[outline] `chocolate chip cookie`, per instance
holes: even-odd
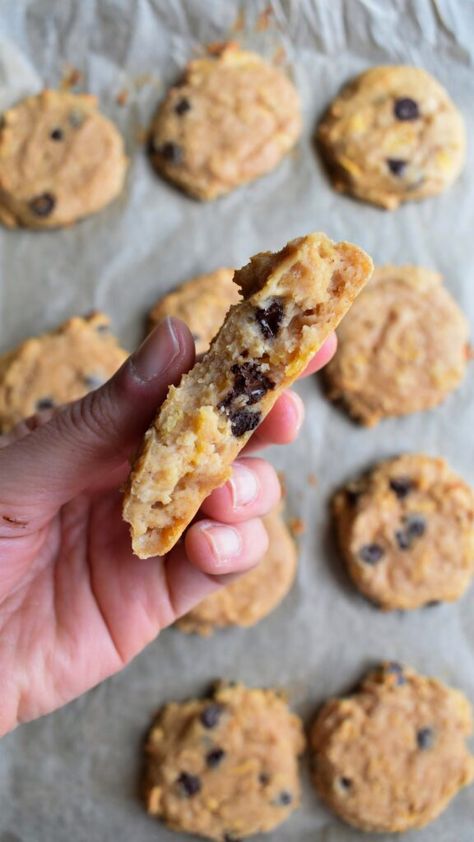
[[[343,403],[354,418],[370,427],[387,416],[399,416],[432,408],[444,401],[447,395],[457,387],[465,376],[468,357],[468,324],[457,304],[443,285],[441,276],[426,269],[412,266],[384,266],[376,269],[371,280],[338,331],[338,351],[323,373],[328,389],[328,396]]]
[[[300,106],[297,91],[282,70],[271,65],[254,53],[241,50],[236,44],[222,44],[203,57],[190,61],[180,83],[172,88],[159,108],[151,126],[149,145],[151,161],[156,170],[194,197],[203,200],[214,199],[272,170],[295,144],[301,132]]]
[[[158,715],[149,735],[146,747],[145,797],[148,812],[162,820],[172,829],[196,834],[220,842],[235,842],[250,835],[271,830],[281,824],[299,804],[298,756],[305,747],[301,722],[289,709],[284,700],[273,690],[249,689],[242,685],[218,684],[211,698],[168,704]]]
[[[133,550],[140,558],[165,553],[175,544],[207,495],[230,477],[232,463],[282,392],[303,372],[309,361],[342,318],[372,272],[372,261],[362,250],[348,243],[333,244],[324,234],[311,234],[293,241],[276,254],[263,253],[256,256],[233,277],[243,294],[243,300],[231,308],[221,329],[204,357],[182,378],[178,387],[172,386],[145,438],[134,463],[125,493],[123,515],[131,527]]]
[[[297,553],[296,546],[278,508],[263,518],[269,541],[269,546],[266,554],[256,567],[224,588],[210,595],[178,622],[178,626],[183,632],[196,633],[205,636],[212,634],[215,629],[230,626],[253,626],[275,609],[288,592],[293,582],[297,564]]]
[[[95,96],[62,91],[46,90],[38,95],[29,97],[4,113],[0,130],[0,221],[8,227],[22,226],[37,229],[52,228],[70,225],[83,217],[98,211],[111,202],[122,190],[127,167],[122,138],[114,125],[99,112]]]
[[[358,589],[383,609],[412,609],[439,601],[453,601],[459,598],[470,584],[474,571],[474,490],[448,467],[444,460],[420,454],[408,454],[381,463],[364,476],[337,493],[333,501],[333,508],[341,549],[349,572]]]
[[[395,662],[386,662],[368,675],[354,693],[344,697],[330,699],[323,705],[312,726],[309,737],[314,786],[321,797],[340,818],[362,830],[378,832],[400,832],[425,826],[441,813],[460,789],[474,779],[474,758],[469,752],[465,742],[472,732],[472,717],[469,702],[461,692],[450,688],[435,679],[424,677]]]
[[[127,357],[127,352],[120,347],[110,331],[108,317],[101,313],[97,312],[88,316],[71,318],[53,331],[29,339],[0,357],[0,431],[5,433],[23,419],[43,409],[48,409],[75,400],[104,383],[120,366]]]
[[[408,66],[382,66],[369,69],[348,84],[331,104],[318,129],[317,138],[335,188],[387,209],[396,209],[402,202],[420,199],[440,193],[450,186],[459,174],[464,164],[466,140],[463,118],[445,90],[430,74],[420,68]]]
[[[222,268],[213,272],[201,275],[184,284],[158,301],[149,313],[150,328],[154,327],[164,316],[174,316],[184,321],[192,332],[196,347],[196,354],[201,354],[205,352],[224,321],[225,316],[231,306],[240,299],[238,286],[233,281],[234,269]]]

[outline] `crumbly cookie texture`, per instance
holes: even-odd
[[[346,312],[372,271],[372,261],[362,250],[348,243],[333,244],[324,234],[312,234],[290,242],[277,254],[263,253],[252,258],[249,264],[235,274],[235,281],[242,291],[243,301],[231,308],[222,327],[204,358],[183,376],[179,387],[172,387],[155,420],[147,432],[132,469],[125,495],[123,513],[131,528],[133,550],[140,558],[167,552],[177,541],[207,495],[230,477],[232,463],[283,390],[295,380]]]
[[[45,90],[38,95],[29,97],[4,113],[0,130],[0,222],[9,227],[21,226],[38,229],[68,226],[83,217],[98,211],[111,202],[122,190],[127,167],[122,138],[113,124],[98,111],[96,97],[86,94],[75,94],[64,91]]]
[[[351,577],[359,590],[383,609],[412,609],[442,601],[453,601],[459,598],[470,584],[474,571],[474,490],[449,468],[445,460],[420,454],[408,454],[381,463],[371,471],[336,494],[333,501],[333,509],[341,550]]]
[[[402,202],[421,199],[444,191],[457,178],[464,164],[466,142],[463,118],[443,87],[423,69],[409,66],[380,66],[366,71],[349,83],[332,103],[318,128],[317,138],[335,188],[387,209],[396,209]]]
[[[274,691],[220,683],[211,698],[167,705],[158,715],[149,735],[146,747],[145,798],[148,812],[162,820],[172,829],[196,834],[220,842],[232,842],[250,835],[271,830],[281,824],[299,806],[300,790],[298,771],[298,756],[304,749],[302,722],[289,709],[285,701]]]
[[[338,331],[338,351],[323,373],[330,398],[342,402],[355,419],[368,426],[373,426],[385,417],[402,415],[430,409],[441,403],[460,383],[465,375],[469,354],[467,321],[457,304],[443,285],[441,276],[426,269],[412,266],[386,266],[376,268],[369,284]]]
[[[272,170],[297,141],[302,127],[299,98],[295,87],[282,71],[251,52],[240,50],[236,44],[229,43],[188,64],[181,82],[170,90],[159,108],[151,126],[149,146],[151,161],[156,169],[188,193],[201,200],[213,199]]]
[[[400,832],[425,826],[440,814],[460,789],[471,782],[474,776],[474,757],[470,755],[465,742],[472,732],[472,718],[469,702],[461,692],[450,688],[435,679],[424,677],[394,662],[387,662],[378,669],[370,673],[355,692],[348,696],[330,699],[322,708],[312,726],[309,737],[314,786],[321,797],[340,818],[362,830],[378,832]]]
[[[154,327],[161,319],[167,316],[173,316],[179,318],[185,322],[191,331],[196,345],[196,353],[201,354],[207,351],[212,340],[220,328],[231,305],[237,303],[240,298],[239,289],[233,280],[235,270],[228,268],[220,268],[213,272],[201,275],[189,281],[159,300],[151,310],[149,316],[150,328]]]
[[[109,329],[110,319],[103,313],[97,312],[85,317],[73,317],[53,331],[28,339],[17,347],[0,357],[0,432],[7,432],[20,421],[40,410],[54,407],[77,399],[101,385],[117,370],[127,357],[127,352],[120,347]]]
[[[295,576],[297,564],[297,548],[278,508],[262,518],[269,538],[269,546],[266,554],[256,567],[224,588],[208,596],[176,624],[182,631],[206,636],[212,634],[215,629],[230,626],[250,627],[254,625],[276,608],[289,591]]]

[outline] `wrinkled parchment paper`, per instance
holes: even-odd
[[[110,208],[68,230],[45,233],[0,230],[0,349],[95,306],[111,314],[119,338],[131,349],[141,337],[147,310],[158,296],[197,273],[225,265],[241,266],[255,252],[280,246],[290,238],[316,229],[362,244],[378,262],[416,262],[438,270],[474,324],[474,168],[471,148],[465,173],[447,195],[387,213],[333,193],[309,142],[317,117],[344,81],[370,64],[403,62],[420,64],[445,84],[466,117],[469,138],[474,129],[474,6],[462,0],[290,0],[271,3],[273,14],[264,14],[267,3],[210,0],[3,0],[0,10],[0,109],[46,84],[58,85],[70,65],[84,73],[80,88],[98,94],[103,110],[120,125],[131,160],[126,192]],[[323,398],[316,377],[298,387],[308,406],[306,423],[297,443],[269,455],[286,474],[290,514],[306,520],[297,583],[281,607],[254,629],[225,631],[205,641],[169,629],[124,671],[59,712],[17,730],[0,743],[0,842],[142,842],[183,840],[144,815],[137,793],[141,742],[152,714],[164,701],[196,695],[216,676],[233,677],[252,684],[284,686],[295,709],[307,719],[322,700],[349,687],[371,663],[382,658],[401,659],[462,689],[474,703],[474,591],[458,603],[410,613],[381,614],[360,598],[345,578],[328,528],[327,503],[333,489],[371,462],[407,449],[444,455],[469,480],[474,482],[473,371],[458,392],[436,411],[384,422],[369,432],[354,425]],[[138,138],[163,92],[199,44],[231,36],[270,57],[285,58],[303,99],[305,133],[297,149],[275,172],[215,203],[200,204],[185,197],[152,174]],[[320,803],[307,783],[306,763],[303,807],[270,836],[278,842],[348,842],[365,836],[339,822]],[[433,826],[405,837],[424,842],[472,842],[474,830],[474,790],[464,791]],[[117,105],[117,95],[127,90],[128,103]],[[316,488],[306,481],[313,472],[319,478]]]

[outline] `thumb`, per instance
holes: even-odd
[[[6,525],[12,519],[7,512],[17,503],[24,509],[34,506],[36,516],[57,507],[74,496],[106,479],[109,474],[126,463],[166,394],[169,385],[178,381],[182,373],[190,368],[194,359],[194,345],[190,331],[181,321],[167,317],[163,320],[104,386],[69,405],[24,437],[0,449],[0,525]]]

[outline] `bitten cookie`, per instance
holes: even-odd
[[[438,601],[453,601],[459,598],[470,584],[474,571],[474,491],[440,459],[418,454],[408,454],[381,463],[370,472],[335,495],[333,509],[342,553],[351,577],[359,590],[383,609],[412,609]]]
[[[145,796],[148,812],[164,821],[172,829],[196,834],[221,842],[234,842],[250,835],[271,830],[281,824],[299,804],[298,756],[304,749],[304,740],[301,720],[289,711],[287,704],[273,690],[247,689],[244,685],[219,684],[212,698],[167,705],[158,715],[149,735],[146,750]]]
[[[234,269],[222,268],[213,272],[201,275],[184,284],[158,301],[149,313],[150,328],[154,327],[164,316],[174,316],[184,321],[192,332],[196,347],[196,354],[201,354],[205,352],[224,321],[225,316],[231,305],[237,303],[240,297],[237,285],[233,281]]]
[[[224,588],[208,596],[176,624],[182,631],[206,636],[213,633],[216,628],[231,626],[253,626],[272,611],[286,595],[292,585],[296,571],[297,561],[297,553],[296,546],[278,508],[262,518],[269,538],[269,547],[266,554],[256,567]]]
[[[96,98],[90,95],[50,90],[46,90],[38,95],[29,97],[4,113],[0,130],[0,221],[8,227],[22,226],[37,229],[67,226],[83,217],[98,211],[111,202],[122,190],[127,167],[122,138],[115,126],[98,111]]]
[[[110,331],[108,317],[97,312],[83,318],[77,317],[71,318],[53,331],[26,340],[22,344],[0,357],[0,432],[7,432],[17,423],[38,411],[73,401],[101,385],[117,370],[127,357],[127,352],[120,347]]]
[[[147,432],[132,469],[125,495],[123,513],[131,528],[133,550],[140,558],[165,553],[175,544],[207,495],[230,477],[232,463],[283,390],[295,380],[346,312],[372,271],[372,261],[362,250],[348,243],[333,244],[324,234],[312,234],[293,241],[276,254],[262,252],[235,274],[234,280],[243,292],[243,301],[231,308],[222,327],[204,358],[183,376],[178,387],[172,387],[155,420]]]
[[[460,383],[465,375],[468,356],[468,324],[457,304],[443,285],[441,276],[428,270],[411,266],[384,266],[376,269],[369,284],[338,331],[338,351],[324,372],[329,398],[342,401],[354,418],[370,427],[385,417],[403,415],[432,408],[441,403]]]
[[[331,699],[324,704],[311,729],[309,738],[314,786],[321,797],[343,820],[365,831],[384,832],[400,832],[425,826],[440,814],[460,789],[471,782],[474,776],[474,760],[465,743],[472,731],[471,708],[464,695],[434,679],[421,676],[397,663],[387,662],[367,676],[358,689],[349,696]]]
[[[463,118],[443,87],[423,69],[407,66],[383,66],[369,69],[348,84],[331,104],[318,129],[317,138],[335,188],[387,209],[396,209],[402,202],[420,199],[440,193],[452,184],[462,169],[465,158],[465,131]]]
[[[236,44],[229,43],[188,64],[181,82],[170,90],[159,108],[151,126],[149,146],[151,161],[156,169],[192,196],[202,200],[214,199],[272,170],[295,144],[301,132],[300,104],[296,89],[281,70],[269,64],[254,53],[240,50]]]

